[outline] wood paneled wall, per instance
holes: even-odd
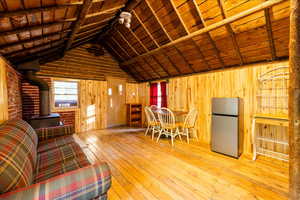
[[[132,104],[139,103],[139,84],[135,83],[127,83],[126,86],[126,104]]]
[[[1,57],[0,58],[0,123],[8,119],[8,98],[6,76],[6,64],[5,60]]]
[[[108,105],[107,98],[107,81],[102,81],[80,80],[80,107],[78,111],[77,109],[76,116],[76,125],[77,123],[76,130],[78,132],[82,132],[92,130],[103,129],[107,127],[107,103]]]
[[[178,110],[187,111],[191,108],[196,108],[200,114],[196,124],[198,136],[201,142],[209,144],[211,139],[210,135],[211,125],[211,97],[239,97],[242,99],[244,107],[244,144],[243,142],[244,149],[244,153],[249,155],[252,153],[251,136],[251,126],[252,118],[256,110],[256,106],[257,102],[256,95],[258,83],[257,79],[260,74],[271,68],[279,66],[288,66],[288,61],[277,61],[279,62],[267,63],[263,63],[245,66],[235,69],[229,69],[222,71],[217,71],[190,76],[170,79],[168,85],[168,107],[174,110]],[[149,106],[149,88],[148,83],[139,84],[139,102]]]
[[[118,63],[105,49],[105,54],[102,56],[96,56],[88,52],[87,48],[91,46],[89,44],[85,44],[71,50],[66,53],[64,57],[56,61],[51,62],[41,65],[41,71],[36,74],[41,75],[54,77],[71,78],[76,79],[93,80],[97,80],[104,81],[106,76],[118,77],[127,79],[128,82],[135,82],[134,79],[125,72],[120,68]]]

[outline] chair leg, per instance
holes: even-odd
[[[174,145],[174,139],[173,130],[171,130],[171,140],[172,148]]]
[[[189,129],[187,128],[185,129],[186,131],[187,142],[189,145]]]
[[[145,133],[145,137],[146,136],[150,128],[150,126],[149,124]]]
[[[179,137],[182,142],[182,138],[178,128],[176,130],[176,135],[177,133]]]
[[[153,125],[152,130],[152,141],[154,139],[155,129]]]
[[[158,142],[162,133],[163,130],[161,129],[160,131],[156,142]]]

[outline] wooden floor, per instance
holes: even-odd
[[[109,191],[109,199],[135,199],[140,200],[145,199],[156,200],[154,199],[197,200],[205,199],[216,200],[229,200],[240,199],[244,200],[253,199],[288,199],[288,167],[287,163],[273,161],[263,158],[259,158],[256,162],[244,157],[240,158],[239,160],[211,152],[207,146],[194,142],[190,144],[176,140],[174,148],[171,148],[169,140],[163,139],[158,143],[152,141],[150,136],[145,136],[140,130],[120,128],[118,129],[110,129],[79,134],[79,137],[89,144],[88,147],[94,152],[98,159],[106,161],[110,166],[112,173],[112,187]]]

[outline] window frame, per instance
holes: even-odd
[[[80,108],[80,87],[79,80],[73,79],[56,78],[52,78],[51,83],[51,104],[52,110],[57,111],[62,111],[75,110],[79,108]],[[56,81],[59,82],[70,82],[77,83],[77,106],[63,107],[56,107],[55,104],[55,91],[54,84]]]

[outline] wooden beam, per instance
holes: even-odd
[[[111,38],[116,45],[117,43],[117,46],[129,57],[127,58],[131,58],[131,57],[127,51],[116,41],[112,36]]]
[[[91,23],[84,25],[80,26],[80,29],[82,29],[90,27],[97,25],[99,25],[103,24],[103,23],[108,21],[115,17],[115,16],[111,17],[105,19],[98,22]]]
[[[138,60],[137,62],[142,70],[146,73],[149,78],[148,77],[148,81],[149,79],[153,79],[153,76],[143,67],[143,63],[140,63]]]
[[[300,0],[290,0],[290,32],[289,55],[290,78],[289,89],[289,151],[289,182],[290,200],[300,200]]]
[[[63,31],[58,33],[57,32],[48,34],[44,34],[43,36],[39,36],[35,37],[25,40],[23,40],[7,44],[3,45],[0,46],[0,49],[3,49],[12,47],[18,45],[22,45],[28,43],[37,41],[47,38],[60,35],[60,34],[67,33],[71,31],[71,29],[67,29]]]
[[[114,12],[114,11],[119,9],[125,6],[124,4],[120,5],[119,5],[115,7],[109,9],[94,13],[87,14],[85,17],[86,18],[94,17],[100,15],[109,13]]]
[[[100,26],[96,28],[81,32],[77,33],[75,37],[76,37],[76,38],[81,36],[82,35],[89,33],[99,33],[105,25],[101,26]]]
[[[157,53],[162,49],[176,44],[190,39],[196,36],[203,34],[221,27],[225,25],[233,22],[253,14],[260,11],[278,4],[285,1],[286,0],[269,0],[267,1],[262,3],[256,6],[244,11],[232,16],[220,21],[208,26],[180,38],[179,38],[160,47],[152,50],[139,56],[133,58],[123,63],[124,64],[132,63],[133,62],[140,57],[143,57],[151,55]]]
[[[167,71],[167,70],[157,59],[154,55],[151,55],[151,56],[156,63],[162,68],[165,73],[167,73],[168,76],[172,75]]]
[[[201,60],[203,60],[206,65],[208,68],[209,69],[211,69],[211,66],[210,65],[205,58],[205,57],[202,52],[200,48],[192,38],[191,41],[194,46],[198,52]]]
[[[137,70],[136,66],[138,65],[135,63],[134,63],[128,67],[130,67],[130,69],[133,69],[137,75],[143,79],[143,81],[147,80],[149,79],[145,78],[145,76]]]
[[[187,24],[185,24],[183,19],[178,11],[174,2],[174,0],[170,0],[170,2],[172,6],[172,7],[181,23],[181,24],[183,27],[187,35],[190,33],[186,25]]]
[[[139,54],[135,49],[127,40],[119,30],[115,30],[121,37],[132,50],[136,55],[140,55]]]
[[[234,48],[239,59],[240,60],[240,64],[243,65],[244,65],[244,61],[237,42],[235,34],[231,26],[229,25],[231,24],[226,24],[225,27],[227,31],[230,35]],[[219,7],[221,11],[222,18],[225,19],[226,19],[226,15],[225,14],[223,2],[222,0],[218,0]]]
[[[161,28],[169,40],[170,41],[172,41],[172,39],[165,28],[164,27],[162,23],[160,22],[159,17],[158,17],[148,1],[149,0],[145,0],[145,2],[153,15],[156,20],[159,24]]]
[[[140,24],[149,36],[150,37],[157,47],[161,47],[160,46],[156,40],[154,38],[150,32],[143,23],[141,19],[139,17],[133,9],[132,12],[132,13],[137,19]]]
[[[80,6],[83,3],[81,2],[77,3],[70,3],[59,5],[54,5],[45,7],[35,8],[29,8],[24,10],[8,11],[4,12],[0,12],[0,18],[7,17],[13,17],[20,16],[24,15],[31,14],[38,12],[54,11],[58,9],[62,9],[74,7]]]
[[[85,17],[88,12],[88,11],[92,4],[92,0],[84,0],[84,2],[79,12],[78,13],[77,19],[78,19],[74,24],[72,30],[71,35],[70,33],[70,38],[67,42],[66,47],[64,51],[64,53],[70,48],[72,44],[74,39],[75,39],[76,34],[80,28],[81,23],[84,21]]]
[[[64,39],[61,39],[50,41],[47,42],[39,45],[24,49],[16,51],[9,53],[2,54],[6,56],[4,57],[14,57],[19,54],[25,52],[31,51],[31,50],[43,47],[50,44],[50,45],[57,42],[63,43],[66,39],[67,38],[62,38]]]
[[[137,36],[131,29],[128,29],[130,32],[139,43],[143,48],[147,53],[149,50],[147,48]]]
[[[118,56],[120,60],[125,60],[127,59],[122,57],[124,56],[122,56],[117,52],[119,51],[117,51],[112,47],[114,46],[112,46],[107,42],[104,43]]]
[[[137,81],[141,80],[133,73],[129,70],[128,69],[126,66],[120,66],[121,69],[127,73]]]
[[[154,69],[152,65],[150,65],[150,64],[144,57],[143,60],[153,71],[159,78],[162,78],[162,76]]]
[[[181,72],[177,66],[168,55],[168,54],[162,51],[162,53],[164,56],[165,57],[166,57],[171,64],[173,68],[177,71],[178,74],[182,73]]]
[[[183,54],[183,52],[179,49],[175,46],[177,45],[174,45],[174,47],[178,54],[181,56],[185,63],[192,72],[195,72],[194,68],[191,66],[191,63],[190,65],[188,61]]]
[[[46,23],[48,24],[37,25],[25,27],[20,28],[13,30],[8,31],[0,32],[0,37],[9,35],[16,34],[28,31],[32,31],[39,30],[43,28],[51,28],[53,26],[62,25],[67,21],[65,20],[61,20],[63,21],[56,22]]]
[[[216,55],[216,57],[219,61],[221,63],[222,67],[225,67],[225,65],[223,60],[220,55],[220,53],[216,45],[209,32],[206,32],[205,34],[209,41],[211,45],[212,45]],[[197,13],[199,16],[201,20],[203,25],[205,26],[203,27],[207,27],[207,25],[197,4],[195,0],[192,0],[194,6],[195,6]],[[226,27],[226,24],[225,25]]]
[[[269,46],[271,54],[272,60],[274,60],[278,57],[276,55],[276,51],[274,41],[272,27],[270,15],[270,9],[268,8],[267,7],[264,11],[265,18],[266,24],[266,28],[268,35]]]

